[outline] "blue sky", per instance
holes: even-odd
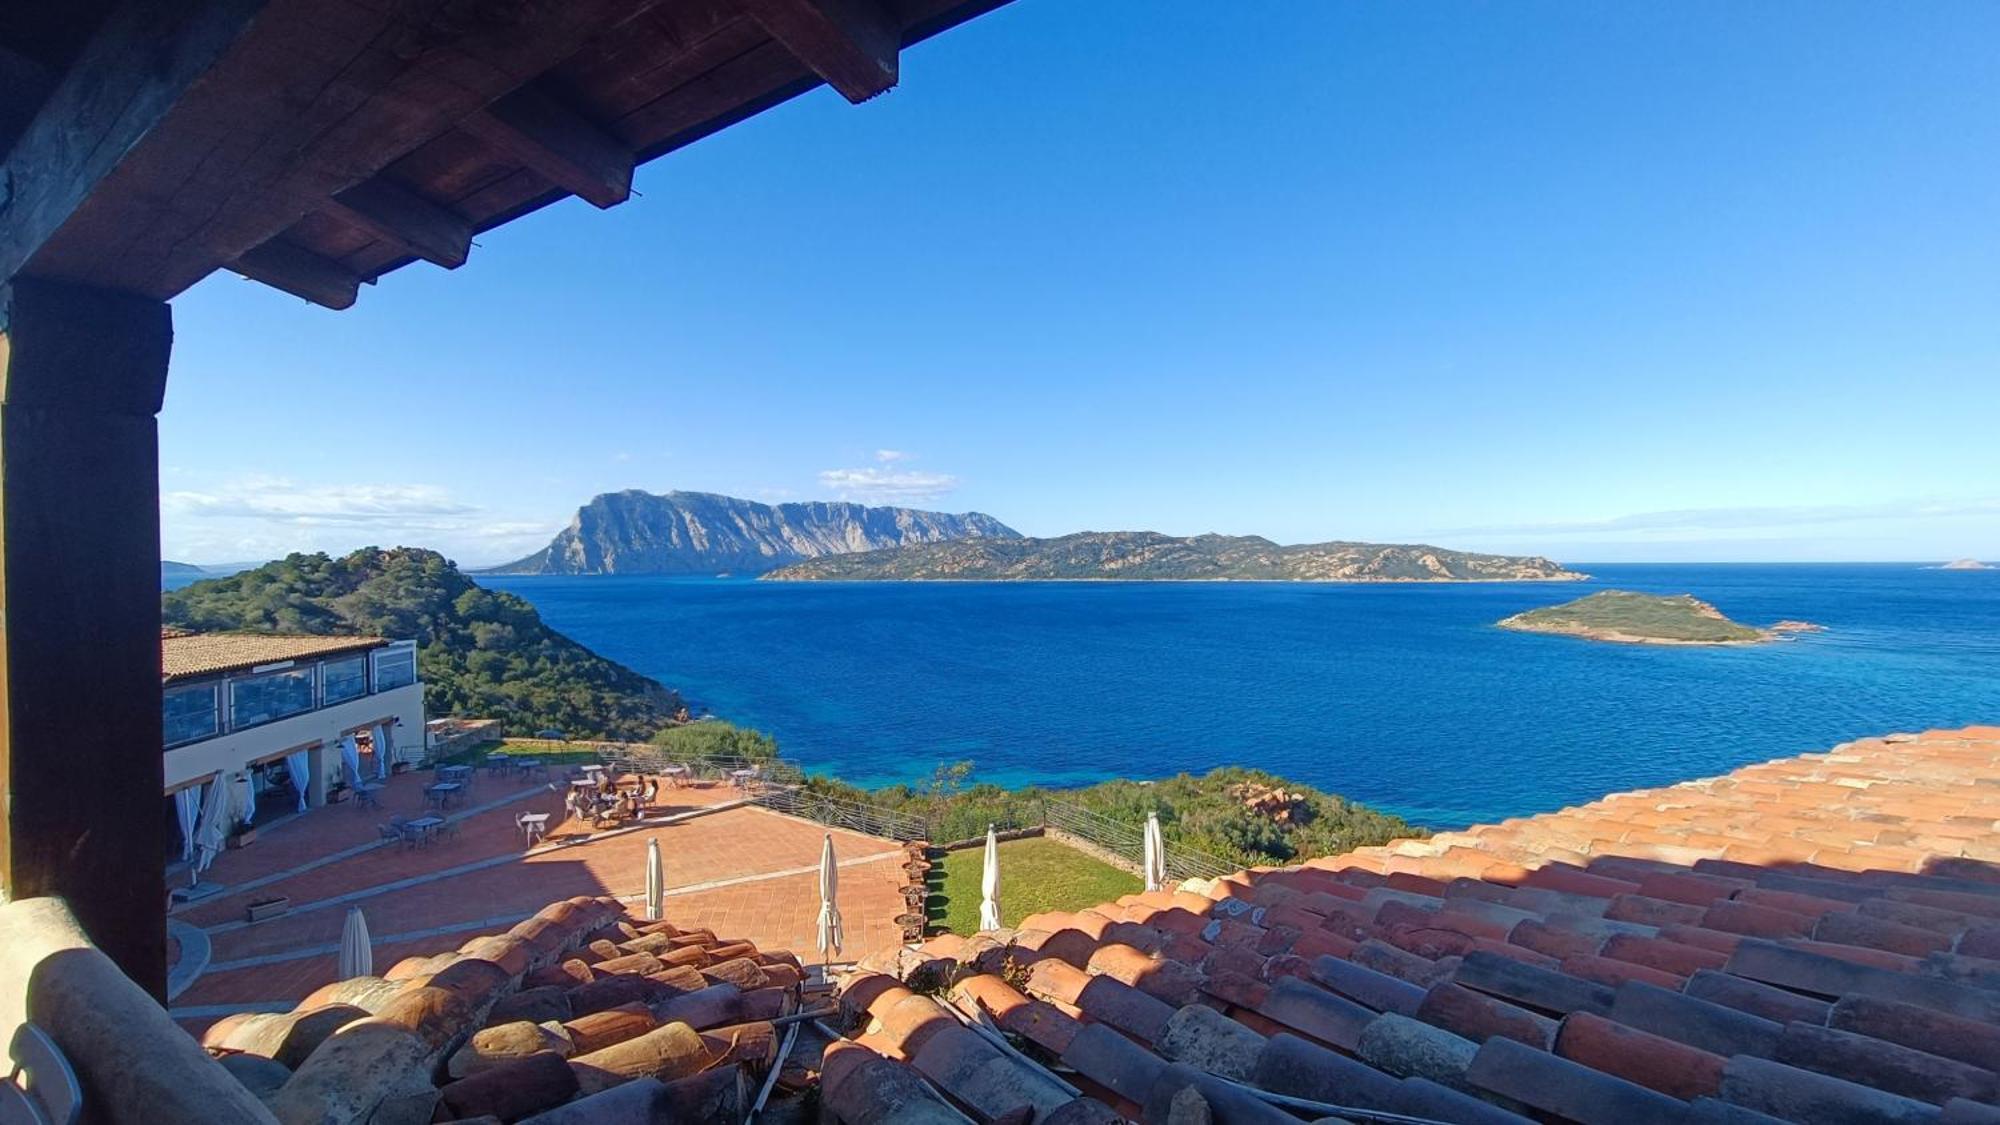
[[[1413,539],[1583,561],[2000,558],[2000,67],[2000,4],[1363,4],[1296,0],[1243,7],[1172,0],[1022,0],[905,53],[900,88],[857,108],[824,88],[639,170],[634,200],[604,213],[573,199],[484,236],[462,270],[406,267],[336,314],[223,274],[176,300],[177,343],[161,438],[166,555],[213,563],[377,543],[434,545],[466,563],[496,562],[537,548],[591,494],[624,488],[712,490],[769,500],[835,497],[990,512],[1031,535],[1122,528],[1264,534],[1277,540]]]

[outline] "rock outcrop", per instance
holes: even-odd
[[[992,517],[979,513],[951,514],[894,507],[870,507],[848,502],[812,502],[771,505],[715,494],[676,491],[658,495],[634,490],[600,495],[585,505],[544,550],[489,572],[503,574],[757,574],[801,560],[922,543],[975,538],[1013,539],[1019,534]]]

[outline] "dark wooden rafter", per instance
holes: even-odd
[[[340,264],[308,250],[280,239],[274,239],[247,251],[229,264],[229,268],[244,276],[316,304],[335,310],[347,309],[355,302],[361,278]]]
[[[191,47],[166,51],[171,61],[188,56],[186,67],[142,65],[151,44],[95,42],[63,78],[47,104],[62,111],[37,117],[5,168],[35,201],[33,224],[5,224],[9,237],[0,240],[0,276],[21,272],[82,280],[157,297],[171,297],[221,264],[284,254],[252,252],[404,155],[553,67],[597,36],[609,34],[658,0],[484,0],[471,6],[451,0],[415,0],[393,5],[324,4],[316,0],[134,0],[119,11],[137,10],[111,38],[191,39]],[[134,118],[125,144],[75,147],[76,118],[107,99],[116,105],[99,113]],[[221,26],[199,35],[176,22],[174,15],[199,29],[205,20]]]
[[[558,186],[603,209],[624,202],[630,195],[635,156],[631,148],[542,89],[532,85],[511,93],[461,124],[460,128]]]
[[[903,30],[902,22],[878,0],[743,0],[745,7],[778,42],[848,100],[857,104],[892,88],[898,80],[898,59]]]
[[[323,211],[364,230],[414,256],[448,269],[455,269],[468,259],[473,225],[461,215],[379,175],[333,196]]]

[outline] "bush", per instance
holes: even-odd
[[[778,752],[777,744],[769,735],[714,719],[705,719],[700,721],[662,729],[652,736],[649,743],[664,750],[671,758],[682,759],[732,757],[763,761],[775,758]]]

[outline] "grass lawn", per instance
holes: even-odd
[[[1000,901],[1003,924],[1012,927],[1031,914],[1053,910],[1078,910],[1142,890],[1141,879],[1067,846],[1042,838],[1026,838],[1000,843]],[[932,928],[968,935],[977,931],[984,849],[976,847],[952,852],[931,873],[932,890],[927,912]]]

